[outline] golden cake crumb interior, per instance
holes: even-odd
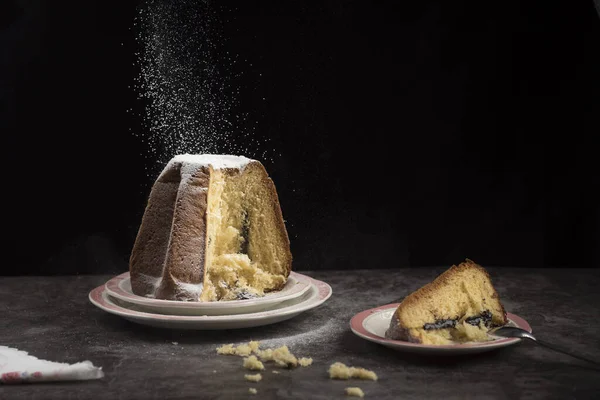
[[[257,389],[255,388],[249,388],[248,391],[249,389],[249,393],[253,394],[257,394]]]
[[[259,297],[270,291],[282,288],[287,280],[286,262],[287,255],[278,253],[283,246],[279,245],[280,237],[269,231],[277,225],[270,201],[271,195],[260,180],[262,176],[251,171],[243,174],[233,174],[225,169],[215,169],[211,175],[208,195],[207,216],[207,263],[205,285],[201,297],[201,301],[233,300],[241,298]]]

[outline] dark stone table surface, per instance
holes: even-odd
[[[364,390],[366,399],[583,399],[600,398],[600,371],[581,361],[540,347],[529,341],[484,353],[467,356],[420,356],[391,350],[358,337],[348,328],[351,317],[362,310],[395,302],[432,279],[446,268],[403,268],[392,270],[323,271],[298,271],[329,283],[333,289],[333,296],[322,305],[284,322],[251,329],[220,331],[171,330],[142,326],[105,312],[88,302],[88,292],[112,276],[0,277],[0,344],[24,350],[39,358],[70,363],[87,360],[104,369],[105,377],[100,380],[42,384],[0,385],[0,399],[249,399],[253,398],[300,399],[344,399],[344,387],[359,386]],[[600,271],[592,269],[545,269],[487,268],[507,310],[526,319],[538,337],[600,361]],[[313,365],[273,374],[269,363],[260,383],[245,382],[241,357],[217,355],[215,350],[220,344],[245,342],[260,339],[263,348],[288,344],[293,354],[313,356]],[[336,361],[373,370],[379,375],[378,382],[329,380],[328,366]],[[258,395],[249,394],[248,387],[257,387]]]

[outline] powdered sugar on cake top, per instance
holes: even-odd
[[[188,168],[194,170],[202,166],[212,165],[213,169],[232,168],[242,169],[252,160],[246,157],[233,155],[209,154],[182,154],[174,156],[170,163],[182,163],[182,172],[187,172]]]

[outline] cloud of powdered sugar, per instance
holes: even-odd
[[[254,133],[255,126],[242,111],[238,99],[240,88],[231,84],[238,76],[232,76],[232,67],[239,62],[236,55],[230,54],[225,50],[218,10],[211,2],[199,0],[148,0],[140,5],[135,22],[136,35],[139,51],[136,55],[139,71],[135,87],[139,97],[143,102],[143,127],[137,135],[145,142],[148,160],[162,166],[175,155],[185,153],[235,154],[266,158],[265,143],[256,141]]]

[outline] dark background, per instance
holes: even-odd
[[[598,267],[600,263],[599,163],[595,138],[600,131],[600,20],[592,1],[536,2],[389,2],[339,1],[314,2],[212,2],[227,51],[239,56],[244,74],[233,83],[240,88],[239,109],[276,154],[262,160],[277,185],[297,270],[375,268],[454,264],[468,257],[485,266],[568,267]],[[158,164],[141,138],[145,133],[141,116],[144,106],[131,86],[138,74],[134,20],[140,2],[3,0],[0,10],[0,130],[3,140],[4,258],[0,272],[10,274],[114,273],[124,271]]]

